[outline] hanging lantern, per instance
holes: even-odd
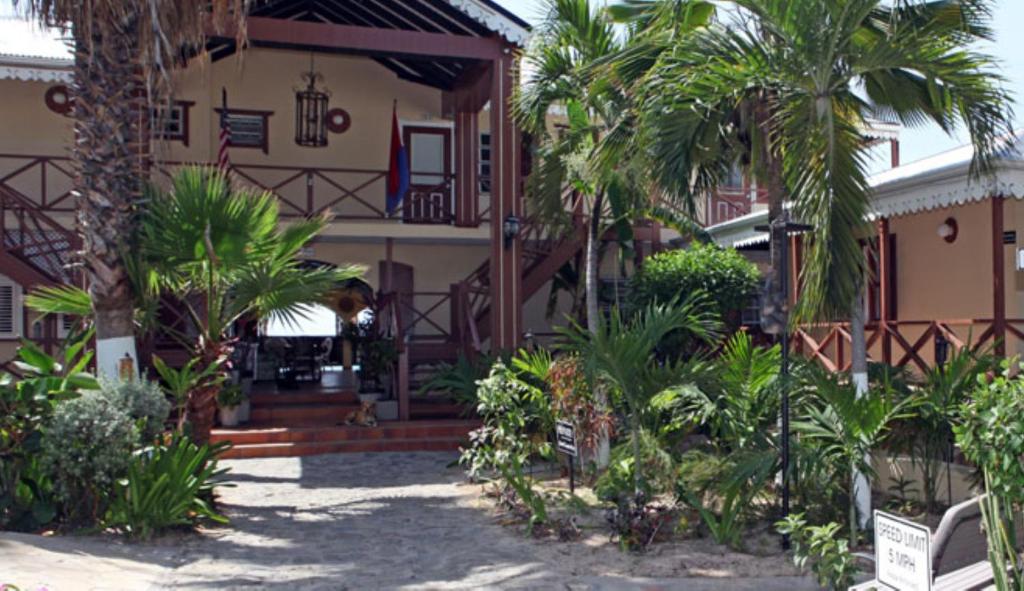
[[[307,86],[296,91],[296,132],[295,141],[299,146],[321,147],[327,145],[327,116],[329,93],[326,89],[318,89],[316,84],[324,82],[322,76],[313,70],[312,56],[310,71],[301,75]]]

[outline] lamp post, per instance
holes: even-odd
[[[781,256],[780,273],[775,285],[768,284],[762,316],[762,330],[767,334],[777,335],[781,349],[780,370],[781,405],[780,434],[782,489],[781,499],[783,518],[789,517],[790,511],[790,407],[788,378],[789,374],[789,306],[788,302],[789,274],[789,242],[788,238],[791,234],[811,231],[813,226],[789,221],[788,211],[784,213],[768,225],[755,226],[755,230],[770,233],[771,257],[773,261]],[[784,549],[789,549],[789,536],[783,536],[783,545]],[[780,245],[779,252],[773,252],[777,241]],[[783,239],[776,241],[775,239],[780,232]]]
[[[521,229],[521,221],[516,215],[508,215],[503,221],[502,230],[503,228],[504,246],[505,248],[509,248]]]

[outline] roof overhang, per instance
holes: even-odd
[[[0,55],[0,79],[8,79],[26,81],[32,81],[48,83],[69,83],[72,79],[72,60],[67,60],[36,57],[6,56]]]

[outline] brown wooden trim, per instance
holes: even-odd
[[[476,37],[459,35],[325,23],[306,22],[263,17],[248,17],[246,24],[247,39],[251,42],[265,42],[348,50],[377,54],[482,59],[497,59],[503,55],[503,42],[498,37]],[[209,32],[211,37],[235,37],[234,30],[216,31],[211,28]]]
[[[992,229],[992,261],[993,283],[993,335],[995,339],[995,354],[1004,357],[1006,353],[1005,339],[1006,335],[1005,270],[1005,248],[1003,243],[1004,221],[1004,200],[1002,196],[992,196],[991,201]]]
[[[478,226],[479,190],[480,136],[478,125],[478,113],[469,111],[456,113],[455,122],[455,139],[456,159],[455,164],[456,186],[456,200],[455,225],[465,227]]]
[[[176,134],[166,134],[163,129],[153,128],[153,138],[158,140],[167,141],[181,141],[184,147],[189,147],[190,143],[190,108],[195,105],[195,101],[181,100],[172,101],[172,106],[181,107],[182,111],[181,126],[181,132]],[[153,123],[162,127],[164,122],[158,119],[154,119]]]
[[[890,250],[891,245],[889,231],[889,221],[886,217],[877,221],[878,267],[879,301],[879,321],[884,324],[892,319],[891,306],[892,300],[891,289],[893,281],[891,276],[890,259],[891,255]],[[888,333],[883,331],[882,342],[882,361],[886,364],[891,364],[892,350],[892,341]]]

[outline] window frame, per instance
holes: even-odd
[[[0,289],[11,287],[11,306],[12,304],[11,317],[12,331],[0,331],[0,341],[13,340],[18,340],[23,336],[24,326],[23,289],[21,285],[5,275],[0,275]]]
[[[269,154],[269,119],[274,113],[274,111],[227,108],[229,109],[217,108],[213,109],[217,115],[217,121],[214,126],[214,132],[219,134],[219,119],[222,113],[226,113],[229,120],[232,116],[255,117],[262,118],[262,141],[258,144],[240,144],[236,142],[234,134],[229,137],[228,148],[255,149],[259,149],[265,154]]]
[[[151,138],[162,141],[180,141],[185,147],[189,147],[190,143],[190,109],[195,104],[194,101],[179,100],[171,101],[170,110],[180,110],[181,114],[178,120],[180,123],[180,130],[175,133],[168,133],[166,127],[160,125],[163,120],[160,116],[160,111],[164,109],[163,105],[154,106],[151,115],[151,121],[153,126],[151,129]]]

